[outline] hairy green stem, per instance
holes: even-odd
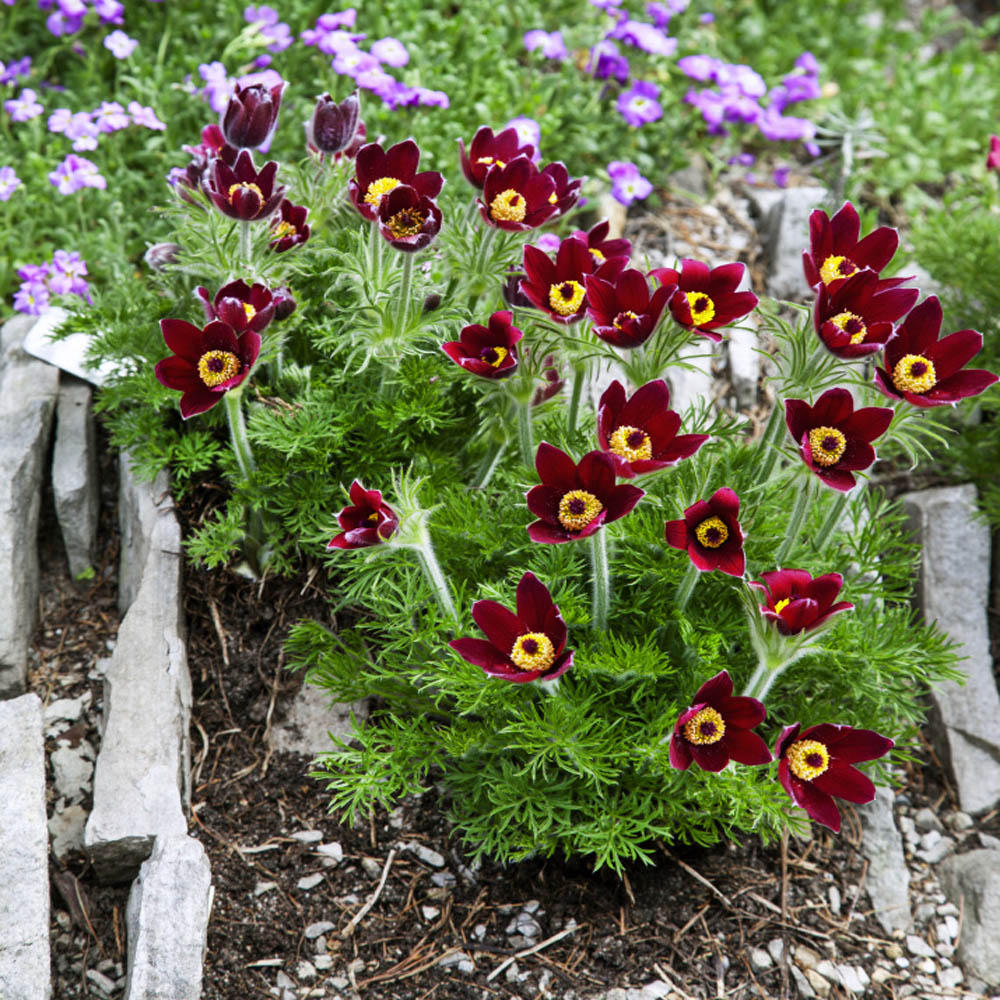
[[[245,220],[240,222],[239,233],[239,243],[240,263],[246,267],[248,272],[250,268],[252,252],[251,247],[251,223]]]
[[[776,401],[764,430],[759,447],[763,453],[763,460],[760,466],[760,481],[765,484],[770,478],[780,454],[777,442],[780,439],[783,413],[783,408],[780,401]]]
[[[686,607],[701,574],[699,570],[692,561],[689,565],[678,587],[676,595],[676,602],[678,610],[683,612]]]
[[[821,552],[841,520],[848,503],[848,493],[839,491],[818,533],[814,539],[814,544],[817,550]]]
[[[588,365],[584,362],[576,362],[573,366],[573,380],[567,420],[567,430],[570,435],[574,434],[576,427],[583,388],[588,376]]]
[[[611,582],[605,533],[603,526],[590,536],[592,568],[592,626],[603,633],[607,628],[610,604]]]
[[[441,608],[452,620],[457,622],[458,618],[452,598],[449,585],[436,557],[431,540],[425,529],[421,544],[414,546],[419,558],[426,579],[434,593]]]
[[[517,420],[518,440],[522,461],[526,468],[530,469],[534,468],[534,442],[532,429],[531,400],[516,402],[517,412]]]
[[[230,390],[224,394],[224,398],[234,452],[242,475],[247,480],[251,479],[256,467],[249,440],[241,404],[242,400],[242,392],[238,390]]]
[[[489,482],[498,465],[507,444],[506,438],[492,439],[478,468],[471,486],[472,489],[484,489]]]
[[[800,486],[796,500],[786,530],[785,536],[776,555],[775,562],[779,569],[795,544],[809,508],[812,493],[813,479],[811,474]]]
[[[399,299],[397,306],[396,328],[395,333],[397,337],[405,336],[409,311],[409,303],[412,287],[412,279],[415,253],[403,253],[402,272],[400,286],[398,291]]]

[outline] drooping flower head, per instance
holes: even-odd
[[[736,291],[744,276],[745,264],[731,263],[712,268],[697,260],[683,259],[680,270],[669,268],[654,269],[649,275],[667,286],[675,286],[675,291],[669,301],[669,307],[676,322],[716,342],[722,341],[721,335],[715,332],[746,316],[756,307],[758,300],[754,293]]]
[[[512,313],[508,311],[497,311],[492,314],[486,326],[475,324],[465,326],[460,333],[459,340],[442,344],[442,349],[450,359],[469,372],[491,380],[503,378],[513,374],[518,362],[515,346],[522,338],[524,333],[512,324]]]
[[[272,292],[263,284],[255,283],[251,286],[242,280],[236,280],[223,285],[212,298],[208,288],[197,286],[196,294],[202,304],[207,322],[218,320],[229,325],[237,334],[249,329],[261,334],[274,318],[275,308]]]
[[[346,152],[355,140],[358,131],[360,110],[360,101],[356,89],[341,102],[335,101],[328,92],[318,97],[312,117],[306,124],[306,135],[308,147],[323,155],[333,155]]]
[[[477,130],[467,151],[462,139],[458,139],[460,163],[463,174],[470,184],[481,190],[484,185],[487,172],[492,166],[503,167],[518,156],[525,156],[531,159],[536,151],[533,145],[523,143],[516,129],[509,127],[495,134],[492,129],[484,125]]]
[[[237,83],[222,115],[221,128],[228,144],[238,148],[258,148],[269,141],[276,125],[284,86],[283,82],[270,87],[257,83],[243,87]]]
[[[343,508],[337,516],[339,525],[343,530],[328,543],[327,549],[356,549],[377,545],[391,537],[398,527],[398,518],[393,509],[383,502],[381,492],[377,490],[366,490],[359,480],[353,480],[349,493],[351,504]]]
[[[525,231],[539,227],[557,211],[557,203],[551,199],[555,192],[555,180],[549,175],[540,172],[531,159],[525,156],[518,156],[502,167],[496,166],[488,171],[484,182],[482,199],[477,199],[481,216],[487,224],[497,228],[515,231]]]
[[[888,264],[898,247],[898,232],[891,227],[879,227],[860,240],[860,217],[851,202],[846,202],[831,219],[822,209],[812,212],[809,219],[810,237],[810,249],[803,252],[803,266],[806,282],[812,289],[821,283],[830,286],[866,267],[878,273]],[[890,279],[897,283],[904,279]]]
[[[526,496],[529,510],[539,518],[527,528],[532,541],[543,543],[561,543],[592,535],[604,525],[627,514],[644,495],[644,491],[628,484],[615,485],[615,466],[611,458],[602,451],[590,451],[576,464],[570,456],[546,442],[541,442],[536,453],[536,469],[542,482],[529,490]]]
[[[771,761],[771,754],[765,741],[751,730],[766,719],[766,710],[759,700],[749,697],[732,697],[733,683],[727,671],[723,670],[702,685],[694,697],[691,705],[677,720],[671,740],[669,753],[671,766],[680,770],[687,770],[693,761],[704,770],[717,773],[723,770],[731,760],[750,766],[765,764]]]
[[[273,233],[269,246],[275,252],[284,252],[302,244],[308,240],[311,233],[311,229],[307,222],[308,208],[294,204],[284,197],[279,206],[279,210],[270,223]]]
[[[381,198],[378,210],[379,231],[391,246],[403,252],[414,252],[424,248],[431,242],[440,230],[442,222],[442,215],[436,201],[408,185],[399,185]]]
[[[876,368],[874,379],[877,387],[888,397],[902,398],[916,407],[929,407],[955,403],[961,399],[979,394],[998,380],[998,376],[988,371],[962,368],[983,346],[982,334],[973,330],[961,330],[938,340],[942,319],[942,310],[937,296],[929,296],[912,310],[886,345],[882,367]]]
[[[665,535],[667,544],[674,548],[687,550],[692,563],[701,571],[719,570],[731,576],[742,576],[745,570],[745,555],[743,549],[743,535],[738,521],[740,501],[733,489],[725,488],[718,489],[707,501],[698,501],[684,511],[684,518],[665,523]]]
[[[554,679],[564,673],[572,665],[573,651],[565,649],[568,630],[547,588],[530,572],[526,572],[518,585],[516,595],[516,614],[493,600],[479,600],[472,607],[472,616],[488,639],[463,638],[450,641],[449,645],[466,661],[482,668],[488,676],[517,683]]]
[[[871,730],[857,729],[845,725],[821,724],[800,732],[801,724],[797,723],[784,729],[775,745],[775,757],[779,759],[779,781],[794,803],[805,810],[812,819],[836,832],[840,831],[841,817],[833,797],[861,804],[869,802],[875,797],[875,787],[868,777],[850,765],[883,757],[894,745],[894,741]]]
[[[787,428],[800,451],[803,462],[825,483],[836,490],[847,491],[854,487],[856,480],[853,472],[870,468],[876,457],[871,442],[886,432],[895,412],[889,407],[867,407],[855,410],[852,395],[848,389],[834,388],[824,392],[812,406],[802,400],[790,399],[785,402]]]
[[[220,401],[226,392],[242,384],[250,373],[259,355],[261,340],[257,332],[247,329],[240,335],[228,324],[217,320],[211,322],[203,329],[181,320],[165,319],[159,322],[167,346],[174,354],[155,365],[155,377],[167,388],[181,391],[180,412],[184,419],[206,411]]]
[[[633,269],[628,269],[609,278],[600,273],[586,276],[587,312],[594,324],[594,333],[604,341],[620,348],[636,348],[647,340],[658,324],[663,311],[675,290],[673,286],[659,286],[651,296],[647,279],[643,272]],[[603,264],[601,271],[607,273]]]
[[[356,176],[349,181],[349,196],[355,207],[364,218],[372,222],[376,221],[380,202],[383,197],[397,187],[405,185],[413,188],[423,197],[434,199],[440,193],[444,180],[443,175],[436,171],[417,172],[420,154],[418,146],[411,138],[384,150],[379,143],[371,143],[361,148],[356,157]]]
[[[225,215],[243,221],[262,221],[269,217],[278,207],[285,193],[284,185],[274,185],[278,164],[274,161],[267,162],[259,172],[255,169],[250,151],[244,148],[236,158],[232,167],[221,154],[215,158],[208,173],[207,191],[214,205]]]
[[[669,407],[670,399],[669,388],[664,380],[658,379],[641,386],[629,399],[621,382],[613,381],[600,399],[597,421],[599,448],[610,456],[615,465],[616,476],[630,478],[668,467],[695,454],[710,436],[701,434],[677,435],[681,417]]]
[[[782,635],[793,635],[813,631],[822,627],[835,615],[855,607],[850,602],[836,601],[844,581],[840,573],[832,573],[813,578],[807,571],[795,569],[782,569],[762,574],[762,581],[752,581],[748,585],[755,589],[766,602],[760,609],[762,616],[773,624]]]

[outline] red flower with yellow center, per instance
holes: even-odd
[[[551,177],[554,183],[554,189],[548,200],[556,209],[553,219],[568,212],[577,202],[582,181],[578,179],[571,179],[564,164],[560,162],[555,162],[546,166],[541,172],[544,175]]]
[[[555,679],[572,665],[573,650],[566,650],[567,628],[547,588],[530,572],[526,572],[518,585],[516,595],[516,614],[492,599],[477,601],[472,608],[472,617],[488,639],[466,638],[453,640],[448,644],[466,661],[482,668],[489,676],[517,683]]]
[[[221,155],[215,159],[208,176],[207,191],[214,205],[225,215],[243,221],[257,221],[267,219],[280,204],[285,192],[284,186],[274,186],[278,165],[275,161],[268,161],[259,172],[255,169],[250,151],[242,149],[231,167]]]
[[[441,190],[444,182],[443,174],[435,171],[418,172],[420,149],[411,138],[384,150],[379,143],[370,143],[362,147],[357,154],[355,177],[349,181],[348,192],[351,202],[363,217],[372,223],[378,219],[380,203],[383,197],[398,187],[405,185],[415,189],[420,196],[435,200]]]
[[[855,607],[850,602],[836,601],[843,584],[843,577],[838,573],[832,573],[813,578],[806,570],[784,569],[762,574],[762,581],[749,582],[749,586],[757,590],[767,603],[760,608],[763,617],[772,622],[782,635],[792,635],[813,631],[823,626],[835,615]]]
[[[476,132],[471,142],[467,154],[463,139],[458,139],[460,163],[463,174],[470,184],[479,189],[483,188],[486,176],[491,167],[496,166],[501,168],[518,156],[524,156],[530,159],[534,156],[534,146],[529,144],[522,145],[515,128],[507,128],[495,134],[488,126],[481,126]]]
[[[650,294],[648,281],[643,273],[634,269],[623,270],[620,274],[606,277],[607,272],[602,268],[598,273],[587,277],[588,314],[594,324],[594,333],[604,341],[620,348],[635,348],[644,343],[653,333],[674,290],[671,286],[661,286]]]
[[[349,492],[351,504],[343,508],[337,516],[342,531],[328,543],[327,549],[355,549],[373,546],[382,543],[393,535],[398,527],[399,519],[393,509],[383,502],[381,492],[377,490],[366,490],[359,480],[353,480]]]
[[[723,338],[715,331],[730,325],[750,313],[757,306],[757,296],[749,291],[736,291],[747,271],[742,263],[725,264],[712,269],[700,261],[684,259],[680,270],[669,268],[654,269],[649,275],[666,287],[675,289],[669,299],[669,307],[676,322],[718,343]]]
[[[738,519],[740,502],[736,492],[725,487],[718,490],[706,501],[699,501],[686,509],[682,519],[667,522],[665,526],[666,544],[678,549],[686,549],[693,564],[701,571],[719,570],[729,575],[742,576],[745,570],[745,555],[743,549],[743,536]]]
[[[378,210],[379,233],[395,248],[405,252],[414,252],[424,248],[433,240],[441,228],[442,214],[435,201],[421,194],[414,188],[406,185],[396,187],[381,199]]]
[[[497,164],[489,170],[485,179],[482,198],[477,200],[481,216],[487,224],[496,228],[517,231],[524,231],[537,228],[557,212],[557,205],[549,200],[555,190],[555,181],[551,176],[541,173],[532,161],[526,156],[518,156],[501,167]]]
[[[589,251],[594,259],[595,269],[609,259],[616,257],[630,258],[631,252],[631,242],[625,239],[608,239],[610,224],[608,220],[603,220],[596,224],[588,231],[577,230],[572,235],[586,240]]]
[[[812,288],[823,285],[833,290],[842,281],[867,268],[878,274],[890,261],[898,246],[898,233],[890,227],[880,227],[860,240],[860,217],[851,203],[846,202],[831,219],[822,209],[812,212],[809,219],[810,249],[803,252],[803,265],[806,282]],[[909,279],[895,278],[882,281],[882,288],[892,287]]]
[[[308,240],[311,232],[310,227],[307,223],[308,209],[304,206],[295,205],[287,199],[283,199],[279,207],[279,214],[271,221],[270,225],[274,234],[269,245],[274,252],[285,252],[296,246],[300,245]]]
[[[492,380],[506,377],[513,373],[518,362],[515,346],[523,337],[523,332],[512,325],[512,312],[499,310],[491,315],[488,326],[474,324],[466,326],[461,330],[459,341],[444,343],[441,348],[451,359],[469,372]]]
[[[260,334],[275,317],[275,303],[273,293],[265,286],[256,282],[252,287],[240,279],[228,283],[217,291],[213,299],[210,295],[208,289],[202,286],[197,287],[196,294],[203,306],[206,321],[219,320],[229,325],[238,334],[248,329]]]

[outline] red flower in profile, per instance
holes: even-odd
[[[328,543],[327,549],[354,549],[374,546],[388,539],[396,530],[399,523],[397,515],[382,499],[381,491],[376,490],[366,491],[359,480],[353,480],[349,492],[351,504],[343,508],[337,516],[339,525],[343,530]]]
[[[811,818],[837,833],[840,829],[841,817],[833,797],[861,804],[869,802],[875,797],[875,785],[851,764],[883,757],[894,745],[894,741],[871,730],[857,729],[844,725],[820,724],[800,732],[801,725],[797,723],[784,729],[775,745],[775,757],[780,759],[778,777],[783,787],[796,805],[804,809]]]
[[[795,569],[783,569],[762,574],[762,581],[752,581],[748,585],[758,591],[767,604],[760,608],[763,617],[774,623],[782,635],[793,635],[818,629],[836,614],[854,608],[853,604],[843,601],[835,602],[844,581],[840,573],[832,573],[813,578],[807,571]]]
[[[413,188],[422,196],[433,199],[440,193],[444,180],[443,175],[435,171],[417,172],[420,154],[418,146],[411,138],[391,147],[386,152],[379,143],[370,143],[362,147],[356,156],[356,176],[349,181],[348,192],[352,203],[364,218],[372,222],[376,221],[381,198],[397,187],[405,185]]]
[[[622,257],[629,258],[631,254],[631,242],[625,239],[608,239],[610,224],[608,220],[602,220],[587,231],[578,230],[571,235],[587,240],[588,249],[595,261],[595,269],[609,259],[615,257]]]
[[[238,148],[259,147],[269,140],[276,125],[284,86],[284,82],[269,88],[260,83],[242,87],[237,84],[222,116],[221,129],[227,143]]]
[[[860,241],[860,217],[851,202],[846,202],[831,219],[822,209],[813,211],[809,219],[810,249],[803,252],[803,266],[806,282],[812,289],[821,284],[830,286],[866,267],[878,274],[890,261],[898,247],[898,232],[890,227],[879,227]],[[892,285],[899,284],[908,279],[889,279]]]
[[[530,572],[525,572],[516,590],[516,614],[493,600],[479,600],[472,607],[472,616],[488,639],[463,638],[450,641],[449,645],[466,661],[482,668],[488,676],[517,683],[553,679],[564,673],[572,664],[573,650],[566,650],[567,628],[547,588]]]
[[[750,731],[766,719],[766,710],[759,700],[746,696],[732,697],[733,683],[727,671],[723,670],[702,685],[694,697],[691,705],[677,720],[671,740],[669,754],[671,767],[686,771],[694,760],[703,771],[722,772],[731,759],[750,766],[768,763],[772,758],[766,743],[760,736]]]
[[[279,214],[271,221],[270,225],[274,233],[269,245],[274,252],[284,252],[307,241],[311,232],[310,227],[307,223],[308,209],[304,206],[295,205],[287,199],[282,199],[279,208]]]
[[[257,332],[247,329],[240,336],[226,323],[216,320],[201,329],[185,321],[174,319],[160,320],[161,331],[167,346],[174,354],[156,364],[154,373],[159,382],[168,388],[181,391],[180,412],[184,419],[206,411],[219,402],[227,391],[241,385],[249,375],[259,355],[261,340]]]
[[[608,268],[624,258],[612,258],[612,262],[601,265],[598,274],[586,276],[587,313],[594,324],[594,333],[604,341],[620,348],[635,348],[644,343],[653,332],[668,301],[676,289],[672,286],[659,286],[651,296],[647,277],[639,270],[627,269],[609,279],[603,276]]]
[[[523,332],[512,325],[512,313],[508,311],[493,312],[488,322],[488,327],[478,324],[467,325],[461,330],[459,341],[443,343],[442,349],[453,361],[471,373],[490,379],[500,379],[512,374],[518,363],[514,345],[523,338]]]
[[[533,145],[521,145],[516,129],[512,128],[505,129],[495,134],[492,129],[484,125],[477,130],[471,142],[467,154],[463,139],[458,139],[461,170],[468,182],[478,189],[483,189],[487,172],[494,166],[501,168],[520,155],[532,159],[535,151]]]
[[[666,382],[659,379],[644,384],[627,400],[624,387],[617,380],[612,382],[600,399],[597,422],[598,439],[602,450],[610,456],[615,465],[616,476],[630,478],[670,466],[694,454],[710,436],[699,434],[677,436],[681,417],[669,408],[670,394]]]
[[[536,389],[532,397],[531,406],[536,407],[557,395],[564,386],[565,382],[562,378],[559,370],[555,364],[555,355],[549,354],[543,360],[543,367],[542,374],[545,384]]]
[[[672,268],[659,268],[650,272],[650,276],[660,281],[665,286],[677,286],[669,301],[669,307],[677,323],[717,342],[721,341],[721,335],[713,331],[727,326],[747,315],[757,306],[758,298],[753,292],[736,292],[745,272],[745,264],[732,263],[713,268],[699,261],[684,258],[680,271]]]
[[[540,173],[552,177],[555,186],[553,192],[549,197],[550,203],[554,205],[556,210],[553,218],[563,215],[575,205],[578,199],[582,180],[570,178],[566,166],[561,162],[555,162],[546,166]]]
[[[401,185],[393,189],[379,201],[378,222],[380,234],[396,249],[405,252],[415,252],[428,246],[441,229],[442,214],[435,201],[408,185]]]
[[[720,488],[706,501],[699,501],[685,510],[683,519],[666,522],[665,528],[666,543],[672,547],[687,550],[692,563],[701,571],[719,570],[731,576],[742,576],[745,570],[745,555],[743,549],[743,538],[738,519],[740,502],[736,493],[730,488]]]
[[[229,325],[237,334],[249,329],[260,334],[270,323],[275,315],[275,305],[272,293],[266,286],[256,282],[252,287],[240,279],[228,283],[218,290],[213,299],[210,295],[208,289],[202,286],[197,286],[196,293],[202,304],[205,313],[206,321],[219,320]]]
[[[927,407],[956,403],[961,399],[979,394],[998,380],[998,376],[986,370],[963,370],[963,366],[982,349],[983,337],[979,332],[969,329],[956,332],[938,340],[942,319],[941,306],[936,296],[930,296],[912,310],[887,344],[883,360],[884,368],[875,368],[875,385],[887,396],[904,399],[915,406]]]
[[[215,206],[225,215],[243,221],[264,220],[273,213],[283,198],[285,191],[284,186],[275,186],[275,178],[278,166],[274,161],[267,162],[259,172],[255,169],[251,153],[245,149],[240,151],[231,167],[221,155],[215,159],[208,175],[207,191]]]
[[[882,349],[894,330],[894,323],[911,309],[919,295],[919,290],[914,288],[886,287],[873,270],[866,268],[831,286],[819,283],[813,312],[815,328],[827,348],[835,355],[844,359],[851,359],[874,353]]]
[[[856,479],[852,472],[869,468],[874,463],[876,455],[871,443],[888,429],[895,412],[889,407],[867,407],[855,410],[852,395],[848,389],[834,388],[823,393],[812,407],[803,400],[786,399],[786,422],[789,432],[799,448],[803,461],[827,486],[846,492],[854,487]]]
[[[529,510],[539,518],[527,528],[532,541],[543,543],[561,543],[592,535],[603,525],[626,515],[644,495],[644,491],[628,484],[615,485],[615,467],[610,457],[601,451],[592,451],[583,456],[578,465],[570,456],[546,442],[541,442],[536,453],[536,469],[542,482],[529,490],[526,496]]]
[[[481,216],[487,224],[497,228],[515,231],[525,231],[539,227],[556,212],[556,204],[550,200],[555,190],[555,181],[551,176],[540,173],[534,163],[526,156],[518,156],[502,167],[498,166],[488,172],[485,179],[482,199],[477,199]]]

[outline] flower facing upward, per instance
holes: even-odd
[[[677,720],[671,740],[669,754],[671,767],[686,771],[694,760],[703,771],[722,772],[731,759],[750,766],[768,763],[772,758],[766,743],[760,736],[750,731],[766,719],[766,710],[759,700],[749,697],[732,697],[733,683],[727,671],[723,670],[702,685],[694,697],[691,705]]]
[[[427,246],[440,231],[442,220],[441,211],[433,199],[419,193],[415,188],[408,185],[402,185],[394,188],[380,200],[378,211],[378,222],[380,234],[395,248],[405,252],[415,252]]]
[[[522,331],[512,325],[512,313],[507,310],[492,313],[487,326],[477,324],[467,325],[461,330],[459,341],[443,343],[442,348],[448,357],[467,371],[491,380],[507,377],[514,372],[518,362],[515,346],[523,337]]]
[[[382,499],[381,491],[375,490],[367,491],[358,480],[353,480],[349,493],[351,504],[343,508],[337,516],[339,525],[343,530],[328,543],[327,549],[354,549],[374,546],[388,539],[397,529],[399,523],[397,515]]]
[[[272,293],[266,286],[256,282],[252,287],[240,279],[228,283],[218,290],[213,298],[206,287],[198,286],[196,292],[205,312],[206,321],[218,320],[229,325],[237,334],[249,329],[261,334],[275,316],[275,306]]]
[[[747,315],[756,307],[758,300],[754,293],[736,291],[745,274],[745,265],[741,263],[726,264],[711,269],[700,261],[684,259],[679,271],[672,268],[662,268],[651,271],[650,276],[660,281],[665,286],[676,286],[675,290],[669,301],[669,307],[676,322],[716,342],[722,339],[716,330],[727,326]]]
[[[888,264],[898,247],[898,233],[890,227],[879,227],[860,241],[860,217],[851,202],[846,202],[831,219],[822,209],[812,212],[809,219],[810,237],[810,249],[803,252],[803,266],[806,282],[812,289],[821,283],[829,286],[867,267],[878,273]],[[891,279],[895,285],[906,279]]]
[[[613,381],[600,399],[597,421],[597,431],[600,448],[612,458],[617,477],[628,478],[666,468],[694,454],[708,439],[708,435],[677,435],[681,417],[669,408],[670,394],[665,381],[657,379],[642,386],[628,399],[621,382]]]
[[[831,288],[822,283],[818,285],[813,314],[815,328],[827,349],[837,356],[846,360],[874,353],[882,349],[894,330],[894,323],[911,309],[919,295],[919,290],[914,288],[885,287],[872,269],[864,268]]]
[[[567,628],[547,588],[530,572],[526,572],[518,585],[516,595],[516,613],[491,600],[476,601],[472,609],[472,616],[488,639],[465,638],[453,640],[448,644],[466,661],[482,668],[488,676],[517,683],[555,679],[572,665],[573,650],[566,650]]]
[[[275,252],[284,252],[304,243],[310,238],[311,229],[307,222],[308,208],[294,204],[287,199],[282,199],[278,212],[270,222],[270,226],[274,233],[268,246]]]
[[[533,145],[523,144],[515,128],[507,128],[495,134],[488,126],[481,126],[476,132],[467,151],[462,139],[458,139],[460,163],[463,174],[470,184],[481,190],[484,185],[487,172],[494,166],[501,168],[518,156],[533,157],[535,150]]]
[[[912,310],[886,345],[882,368],[875,368],[875,385],[887,396],[901,398],[916,406],[927,407],[949,404],[979,394],[997,381],[998,376],[986,370],[966,370],[962,367],[982,349],[983,335],[973,330],[961,330],[938,340],[943,313],[937,296],[930,296]]]
[[[587,312],[594,324],[594,333],[604,341],[620,348],[635,348],[644,343],[653,332],[668,301],[675,291],[674,286],[659,286],[651,296],[648,283],[644,273],[630,268],[608,279],[603,276],[607,266],[603,265],[600,273],[586,276]]]
[[[685,510],[683,519],[666,522],[665,535],[667,544],[674,548],[687,550],[692,563],[701,571],[719,570],[731,576],[742,576],[745,570],[745,555],[743,549],[743,538],[738,519],[740,502],[736,493],[730,488],[720,488],[706,501],[699,501]]]
[[[852,603],[837,600],[844,578],[838,573],[832,573],[813,578],[806,570],[784,569],[762,574],[762,581],[749,582],[749,586],[757,590],[766,602],[760,609],[764,618],[774,623],[779,632],[784,635],[792,635],[817,630],[836,614],[854,608]]]
[[[167,388],[181,391],[180,412],[184,419],[206,411],[222,399],[224,393],[242,384],[248,376],[259,354],[261,342],[258,332],[247,329],[239,337],[232,327],[221,321],[212,321],[203,329],[181,320],[164,318],[160,323],[165,342],[173,354],[155,365],[155,377]]]
[[[433,199],[440,193],[444,180],[443,175],[435,171],[417,172],[420,154],[418,146],[411,138],[384,150],[379,143],[370,143],[360,149],[356,158],[356,176],[350,180],[348,190],[351,201],[362,216],[372,222],[377,220],[380,200],[395,188],[404,185],[414,188],[421,196]]]
[[[250,151],[243,148],[239,153],[231,167],[220,154],[214,161],[209,172],[207,190],[212,201],[223,214],[242,221],[264,220],[272,214],[281,202],[285,192],[284,186],[274,184],[278,165],[272,160],[263,166],[259,172],[255,169]]]
[[[883,757],[894,745],[894,741],[871,730],[857,729],[844,725],[820,724],[800,732],[801,724],[797,723],[784,729],[775,745],[775,757],[779,759],[779,781],[794,803],[805,810],[812,819],[836,832],[840,830],[841,818],[833,796],[860,804],[870,802],[875,796],[875,785],[851,764]]]
[[[276,125],[284,83],[269,88],[261,84],[255,84],[242,88],[237,84],[222,116],[221,127],[227,142],[236,148],[255,148],[264,145],[270,138]]]
[[[644,491],[628,484],[615,485],[615,467],[611,458],[602,451],[590,451],[576,465],[570,456],[546,442],[541,442],[536,453],[536,469],[542,483],[531,488],[526,495],[529,510],[539,518],[527,528],[532,541],[543,543],[561,543],[592,535],[603,525],[626,515],[644,495]]]
[[[785,403],[787,427],[806,465],[828,486],[846,492],[854,487],[856,480],[853,472],[871,467],[876,457],[871,442],[886,432],[895,412],[889,407],[867,407],[855,410],[850,390],[836,387],[823,393],[813,406],[802,400],[788,399]]]
[[[525,231],[539,227],[557,211],[557,205],[551,199],[555,191],[555,181],[550,175],[541,173],[528,156],[518,156],[502,167],[497,166],[488,171],[484,182],[482,199],[478,199],[480,214],[486,223],[496,228],[517,231]]]
[[[322,94],[317,100],[312,117],[306,124],[307,145],[321,154],[330,155],[342,153],[350,147],[358,131],[360,107],[357,89],[342,101],[338,103],[327,93]]]

